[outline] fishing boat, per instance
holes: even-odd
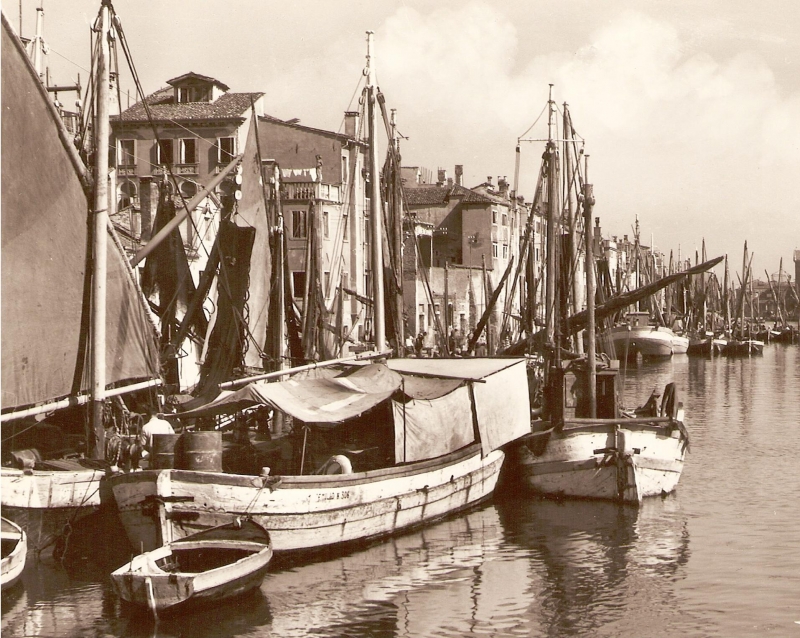
[[[549,239],[560,234],[557,191],[562,182],[559,172],[559,156],[552,136],[555,102],[549,101],[551,124],[541,172],[548,182],[548,238],[547,267],[550,271],[546,292],[545,336],[542,401],[525,442],[515,446],[509,456],[509,476],[533,492],[544,496],[604,499],[639,505],[644,497],[672,492],[680,479],[689,437],[683,422],[684,414],[673,384],[668,384],[659,403],[659,394],[654,393],[645,405],[634,411],[624,411],[619,404],[618,361],[596,356],[596,312],[594,240],[588,230],[584,233],[584,253],[587,265],[585,322],[560,317],[556,301],[572,288],[572,283],[557,266],[564,259],[558,252],[558,243]],[[648,312],[635,312],[628,315],[630,323],[624,327],[624,343],[614,344],[618,353],[629,354],[634,347],[645,356],[670,356],[674,350],[672,332],[647,326]],[[593,186],[576,170],[576,188],[580,189],[584,229],[592,229]],[[586,329],[586,356],[570,353],[565,338],[578,324]],[[627,301],[636,302],[641,293],[636,291]],[[677,278],[696,272],[692,268]],[[660,284],[652,281],[649,286],[657,289]],[[652,338],[643,341],[640,337],[653,334]],[[562,156],[579,155],[565,151]],[[708,262],[695,268],[708,268]],[[673,274],[664,281],[676,280]]]
[[[627,312],[625,324],[614,328],[611,333],[617,355],[629,359],[635,359],[639,354],[645,358],[658,358],[669,357],[675,354],[685,354],[689,346],[689,338],[675,334],[672,330],[664,326],[649,325],[650,316],[648,312]]]
[[[2,179],[2,405],[3,465],[0,475],[3,514],[23,525],[33,546],[43,548],[67,521],[99,508],[103,496],[105,412],[110,402],[160,384],[155,325],[113,228],[108,221],[108,153],[96,153],[94,173],[102,178],[93,180],[22,45],[4,14],[2,18]],[[105,64],[105,80],[98,76],[98,118],[94,127],[99,149],[107,146],[108,126],[102,123],[108,114],[108,68]],[[106,13],[105,28],[111,23]]]
[[[185,419],[266,407],[294,419],[293,434],[262,444],[259,462],[265,466],[258,475],[172,469],[148,470],[116,475],[110,479],[120,517],[132,545],[149,550],[190,534],[226,523],[236,516],[249,516],[270,533],[276,553],[308,551],[395,534],[475,505],[492,496],[505,456],[503,447],[530,431],[530,410],[525,359],[388,359],[385,363],[351,366],[336,377],[252,383],[186,415]]]
[[[203,406],[182,413],[181,419],[213,419],[222,414],[242,415],[248,411],[272,411],[271,422],[290,425],[289,431],[276,431],[274,439],[257,442],[250,451],[256,466],[240,473],[167,468],[120,474],[110,479],[121,520],[133,545],[151,549],[198,531],[224,524],[236,516],[249,516],[269,532],[276,553],[309,551],[396,534],[480,503],[493,494],[505,456],[504,446],[529,432],[530,407],[524,358],[451,360],[389,358],[383,363],[324,367],[327,375],[270,382],[266,379],[293,373],[291,369],[256,376],[245,386],[239,379],[218,386],[244,385]],[[369,32],[364,102],[368,109],[371,175],[370,190],[371,272],[384,273],[380,170],[376,142],[380,99],[376,84],[371,32]],[[373,342],[376,353],[387,356],[387,346],[383,277],[372,277]]]
[[[241,595],[260,586],[266,574],[273,552],[269,534],[263,528],[247,519],[203,532],[165,545],[155,550],[138,555],[110,575],[115,592],[122,600],[149,609],[154,615],[187,607],[191,604],[215,602]]]
[[[20,526],[5,518],[0,518],[0,540],[2,544],[2,556],[0,566],[0,584],[3,589],[9,588],[17,582],[24,569],[27,556],[27,536]]]

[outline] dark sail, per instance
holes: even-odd
[[[89,197],[86,172],[66,134],[59,117],[14,32],[3,15],[2,28],[2,410],[51,402],[89,389],[88,350],[82,325],[89,243]],[[142,296],[118,244],[110,239],[108,253],[107,309],[107,384],[119,385],[128,380],[158,377],[158,353],[154,327],[148,316]]]

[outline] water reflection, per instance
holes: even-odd
[[[506,541],[529,550],[531,579],[539,596],[531,600],[530,616],[546,636],[581,635],[619,635],[633,616],[644,624],[629,635],[646,635],[648,618],[663,620],[665,615],[674,615],[674,594],[671,583],[681,578],[689,557],[689,539],[686,520],[674,498],[648,500],[638,509],[611,503],[575,501],[560,502],[530,499],[499,501],[497,506],[506,535]]]

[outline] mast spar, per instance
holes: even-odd
[[[92,340],[92,394],[91,435],[88,441],[93,459],[102,459],[104,455],[104,429],[103,416],[106,386],[106,294],[108,203],[108,179],[109,167],[107,150],[110,129],[109,114],[109,59],[110,0],[103,0],[99,18],[99,33],[100,43],[97,64],[97,96],[95,136],[95,199],[93,227],[94,235],[91,318]]]
[[[367,63],[366,67],[369,128],[370,190],[371,263],[374,305],[373,315],[375,350],[379,352],[385,350],[385,317],[382,242],[382,210],[380,190],[380,173],[377,143],[377,86],[374,61],[373,32],[367,30]]]

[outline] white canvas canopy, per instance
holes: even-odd
[[[521,359],[416,359],[390,359],[387,364],[371,364],[358,367],[337,377],[312,379],[292,379],[280,382],[256,382],[219,398],[203,407],[183,413],[182,417],[199,417],[234,412],[258,405],[266,405],[307,423],[339,423],[358,417],[391,397],[395,436],[395,462],[410,462],[434,458],[457,450],[475,441],[477,428],[484,455],[530,432],[530,410],[525,361]]]

